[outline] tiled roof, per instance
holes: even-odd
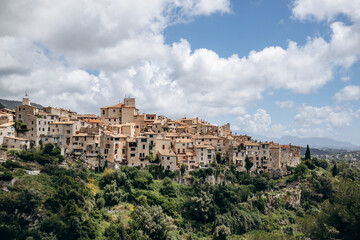
[[[170,156],[175,156],[177,155],[173,152],[174,151],[170,149],[164,150],[160,149],[162,150],[157,151],[161,154],[159,155]]]
[[[118,103],[118,104],[110,106],[103,107],[100,109],[111,108],[121,108],[123,105],[123,103]]]

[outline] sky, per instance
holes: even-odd
[[[214,124],[222,125],[229,122],[233,131],[277,138],[286,135],[302,137],[328,137],[360,145],[360,0],[150,0],[113,1],[79,0],[48,1],[44,0],[1,0],[0,5],[0,98],[20,101],[26,90],[32,101],[47,106],[63,107],[81,113],[99,113],[100,107],[116,104],[126,96],[135,97],[140,112],[161,114],[173,118],[192,117],[197,116]]]

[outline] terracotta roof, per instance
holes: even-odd
[[[93,137],[97,134],[80,133],[73,135],[73,137],[87,137],[88,136]]]
[[[174,133],[170,132],[172,133],[166,133],[166,136],[179,136],[179,134],[178,133]]]
[[[185,126],[178,127],[178,129],[183,129],[191,127],[187,125]]]
[[[259,146],[259,143],[257,143],[250,141],[245,141],[244,145],[249,146]]]
[[[104,122],[100,120],[94,120],[89,119],[85,120],[86,122],[95,124],[99,123],[97,124],[104,124]]]
[[[29,141],[29,139],[20,138],[18,137],[14,137],[4,136],[4,138],[12,139],[24,141]]]
[[[111,108],[121,108],[123,105],[123,103],[118,103],[118,104],[110,106],[103,107],[100,109]]]
[[[170,149],[164,150],[160,149],[162,150],[157,151],[161,154],[159,155],[170,156],[175,156],[177,155],[173,152],[174,151]]]
[[[181,143],[192,143],[192,140],[190,139],[177,139],[174,141]]]
[[[3,128],[11,126],[15,123],[13,122],[7,122],[9,123],[5,123],[1,125],[0,124],[0,128]]]
[[[202,135],[204,136],[200,135],[195,135],[191,138],[196,139],[219,139],[219,137],[218,136],[208,135]]]
[[[189,151],[188,150],[185,154],[188,156],[195,156],[195,154],[193,152]]]
[[[67,121],[65,122],[52,122],[49,124],[55,125],[53,124],[64,125],[73,124],[76,122],[74,121]]]
[[[210,145],[205,145],[199,144],[201,145],[196,145],[193,147],[198,148],[205,148],[209,149],[214,148]]]

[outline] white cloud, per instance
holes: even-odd
[[[299,108],[298,113],[295,117],[295,122],[300,125],[305,127],[320,126],[324,126],[330,128],[336,127],[337,128],[341,128],[347,126],[349,126],[352,120],[359,117],[359,113],[355,112],[351,109],[343,109],[335,107],[326,106],[322,107],[316,107],[303,105],[303,106]]]
[[[340,102],[342,101],[346,101],[359,100],[360,98],[360,86],[350,85],[345,87],[340,91],[338,92],[334,95],[334,99]]]
[[[263,135],[267,136],[278,137],[282,136],[285,129],[285,128],[286,127],[281,124],[272,124],[272,122],[271,115],[266,112],[266,110],[262,109],[257,109],[255,113],[253,115],[247,114],[242,115],[237,118],[238,122],[235,129],[240,130],[238,129],[244,130],[250,133]]]
[[[360,1],[356,0],[294,0],[293,14],[296,18],[303,19],[315,18],[317,20],[333,20],[336,16],[340,14],[344,14],[350,17],[354,21],[360,21]]]
[[[287,100],[289,101],[276,101],[275,104],[281,108],[284,109],[286,108],[289,109],[293,108],[295,105],[293,101],[291,100]]]
[[[238,117],[239,124],[246,130],[256,134],[263,133],[268,131],[270,126],[271,126],[271,116],[263,109],[257,109],[255,113],[253,115],[247,114]]]
[[[171,116],[196,115],[203,117],[220,115],[226,113],[236,115],[244,114],[248,105],[262,99],[263,91],[270,92],[276,89],[283,89],[298,93],[308,94],[323,86],[333,78],[333,72],[335,68],[351,66],[356,60],[360,52],[359,29],[355,26],[346,26],[341,23],[333,23],[331,40],[327,41],[320,37],[308,38],[304,46],[290,40],[286,48],[271,46],[259,51],[251,51],[248,55],[243,57],[236,55],[223,59],[214,51],[207,49],[192,49],[190,43],[184,39],[171,45],[165,44],[163,32],[168,25],[191,20],[194,16],[218,13],[222,14],[231,12],[229,0],[198,0],[174,1],[166,0],[102,1],[86,0],[72,1],[68,0],[51,2],[41,0],[31,1],[0,1],[0,95],[5,98],[20,98],[25,90],[30,91],[32,100],[45,104],[68,106],[74,110],[98,112],[99,107],[116,102],[126,94],[137,97],[137,106],[143,111],[167,114]],[[259,112],[257,116],[251,116],[252,121],[264,123],[254,129],[266,128],[266,112]],[[99,71],[99,75],[89,74],[86,69]],[[272,129],[270,116],[270,124],[267,128]]]

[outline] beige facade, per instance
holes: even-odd
[[[2,145],[4,141],[4,137],[15,137],[15,130],[13,126],[13,122],[7,122],[9,123],[5,123],[1,125],[0,126],[0,145]]]
[[[74,135],[72,141],[72,147],[74,155],[82,159],[93,160],[90,162],[95,162],[97,158],[100,153],[100,137],[99,132],[82,132]]]
[[[137,154],[138,149],[137,140],[135,139],[129,139],[128,137],[127,146],[127,164],[130,166],[138,166],[139,164],[139,160]]]
[[[134,122],[134,115],[138,115],[138,111],[135,106],[135,99],[133,98],[125,98],[124,100],[124,104],[119,102],[118,104],[112,106],[104,107],[101,108],[101,120],[107,125],[114,125],[119,124],[130,123]]]
[[[3,140],[3,144],[7,145],[8,148],[22,149],[27,150],[25,149],[30,149],[30,142],[32,142],[28,139],[21,138],[15,137],[4,137]]]
[[[134,166],[138,166],[145,167],[149,165],[150,164],[147,158],[150,154],[149,146],[149,142],[147,137],[145,136],[139,136],[135,138],[137,143],[137,154],[136,152],[137,157],[137,161],[134,162]]]
[[[213,146],[209,145],[195,145],[196,163],[201,167],[199,168],[210,167],[211,162],[212,163],[215,162],[215,149]]]
[[[50,142],[61,149],[64,154],[66,153],[69,154],[74,151],[73,150],[73,136],[79,132],[80,132],[80,122],[70,121],[68,122],[51,122],[49,125],[49,132],[47,135],[43,135],[44,141],[43,143],[45,144],[48,142]]]
[[[14,115],[12,114],[7,113],[3,112],[0,112],[0,125],[5,124],[3,123],[13,122],[14,120]]]
[[[104,132],[101,134],[100,141],[100,152],[103,159],[109,161],[113,163],[122,164],[126,164],[128,160],[127,159],[127,136],[122,134],[116,134],[109,132]]]
[[[177,158],[175,153],[170,149],[168,150],[160,150],[159,152],[159,156],[161,163],[162,169],[164,170],[173,171],[177,170]]]

